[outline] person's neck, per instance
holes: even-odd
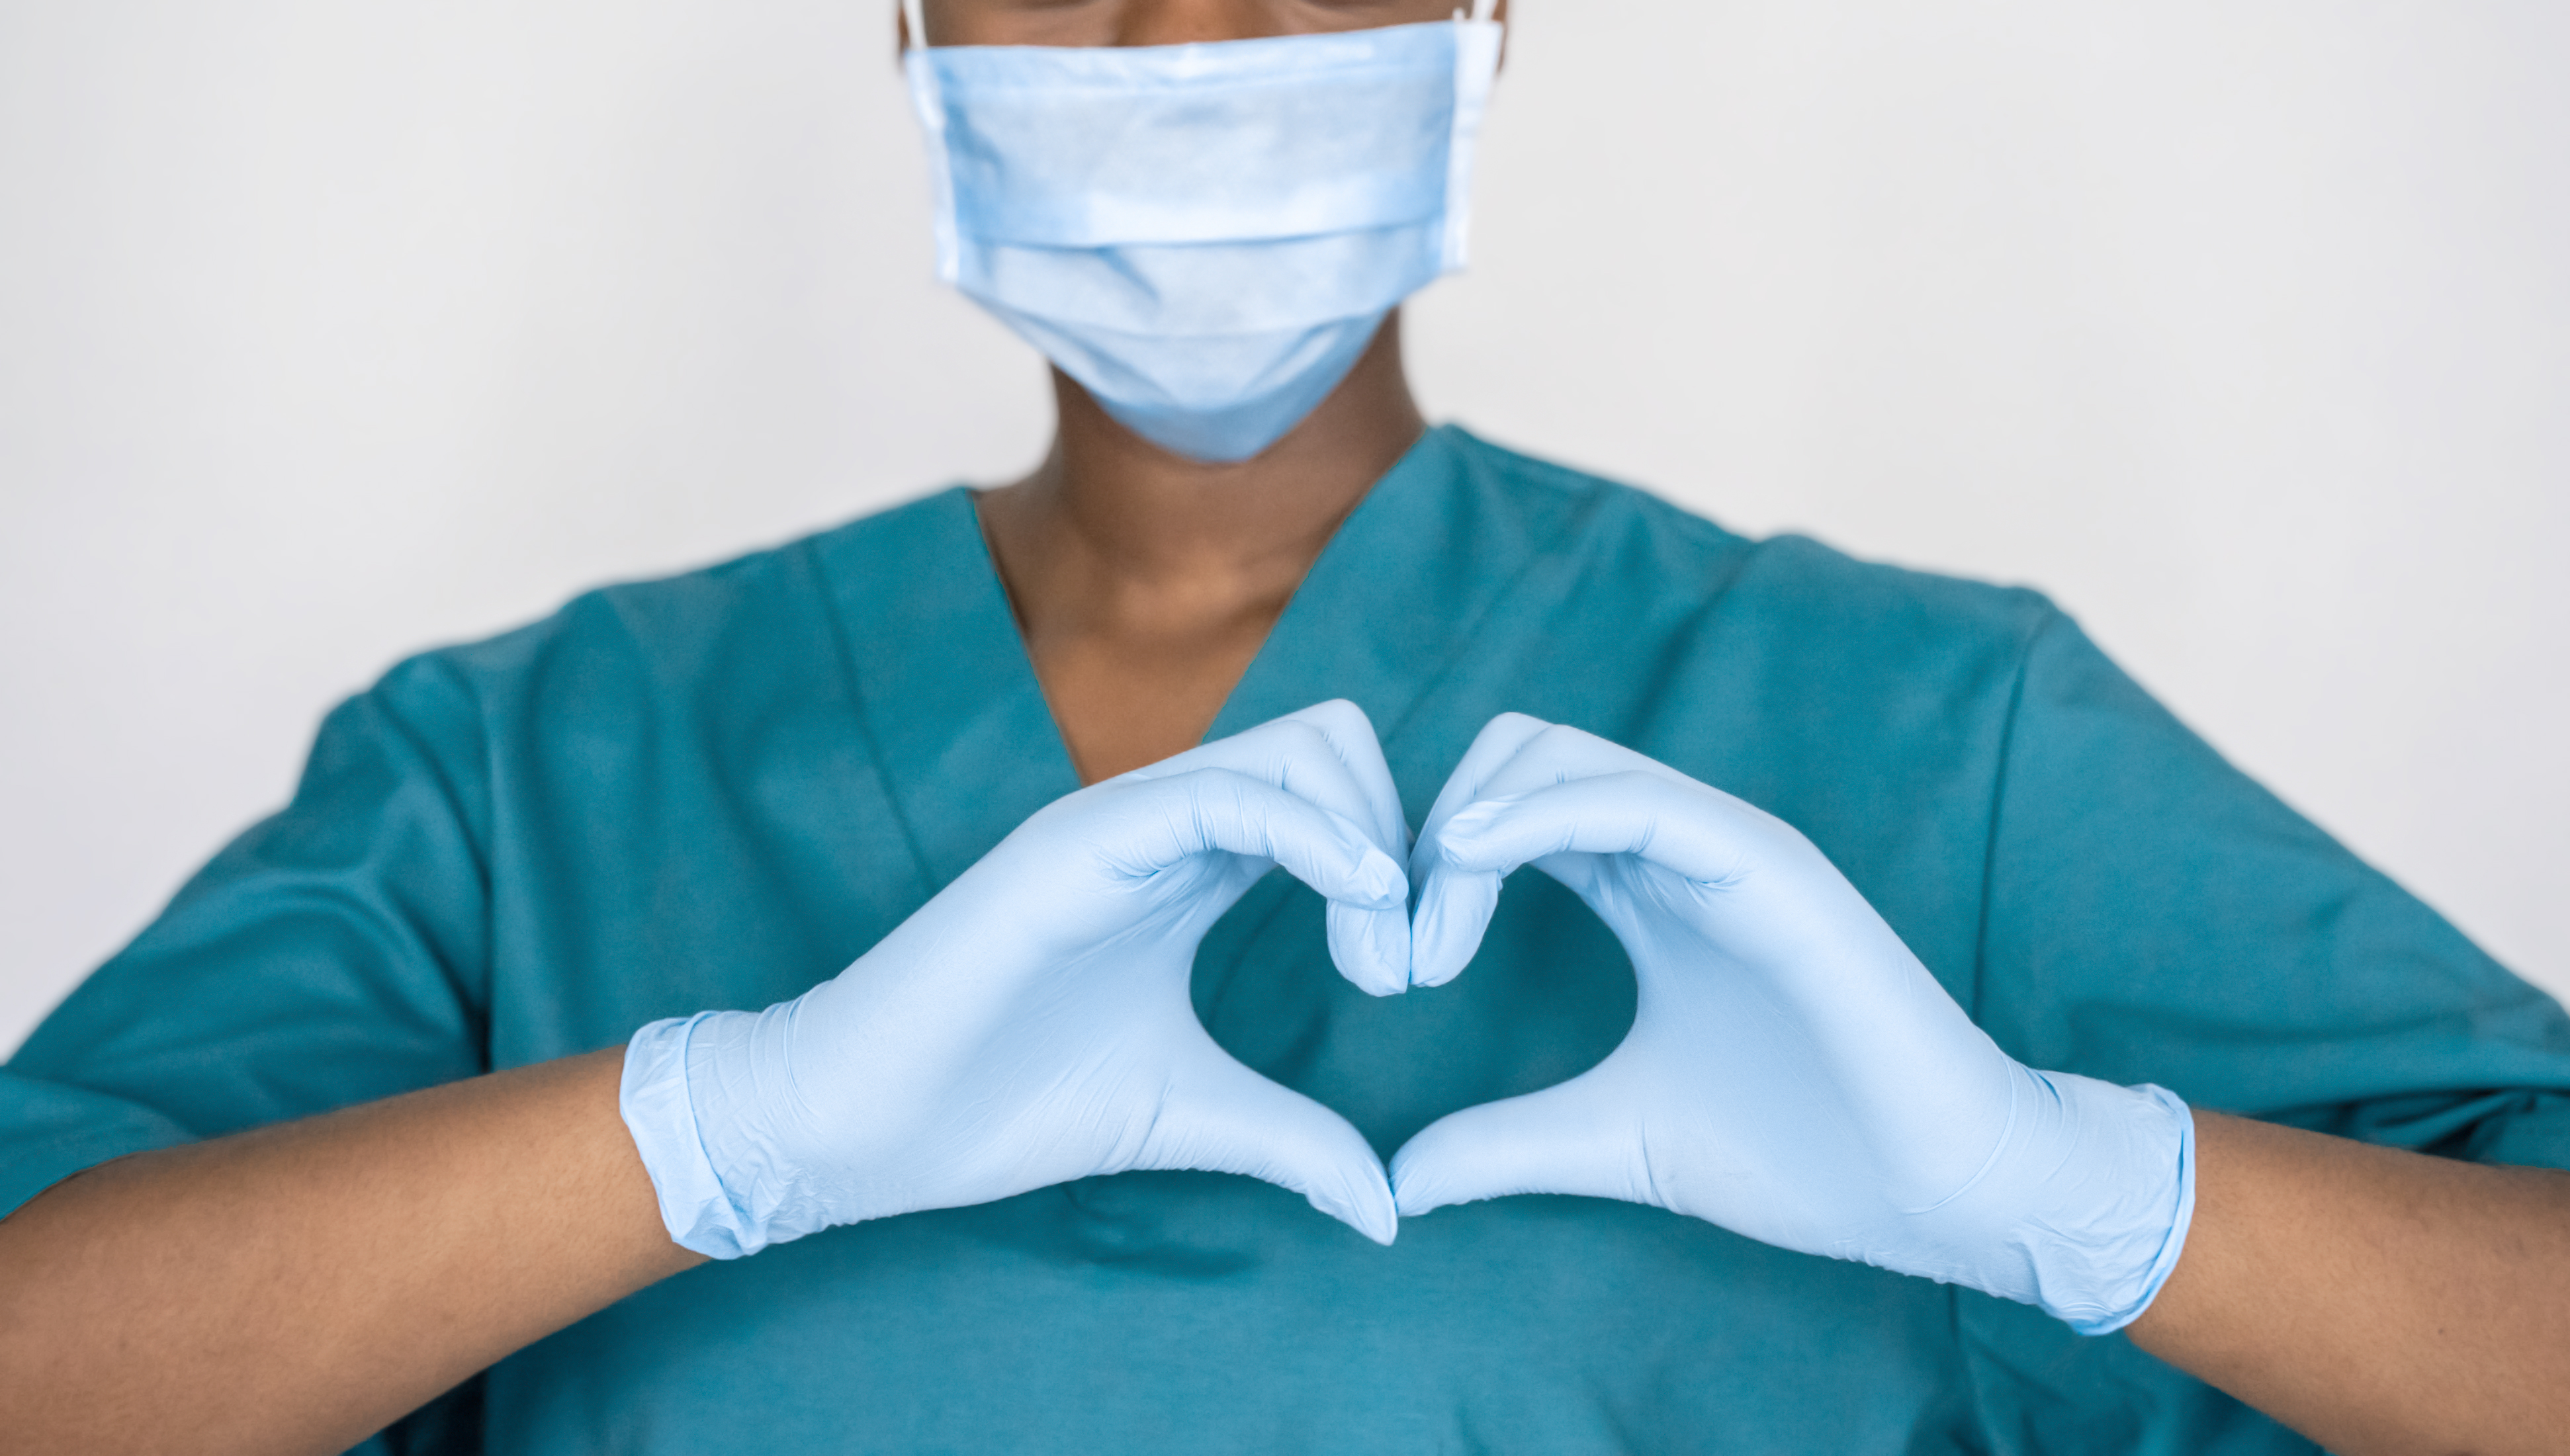
[[[1056,373],[1061,424],[1050,456],[1026,479],[980,496],[981,521],[1049,702],[1083,781],[1093,782],[1178,752],[1198,741],[1322,548],[1367,492],[1418,440],[1427,428],[1406,382],[1396,312],[1345,381],[1314,413],[1268,451],[1245,463],[1212,466],[1163,452],[1111,420],[1079,386]]]

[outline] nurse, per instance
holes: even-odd
[[[1044,464],[1007,488],[946,493],[706,571],[600,591],[515,634],[415,657],[329,716],[292,804],[227,848],[0,1073],[0,1430],[28,1451],[2030,1450],[2557,1450],[2570,1393],[2570,1020],[2439,919],[2220,761],[2036,596],[1859,563],[1802,540],[1747,541],[1646,496],[1423,422],[1402,375],[1398,303],[1466,255],[1466,188],[1504,18],[1410,0],[933,0],[905,59],[939,180],[941,271],[1054,359],[1061,426]]]

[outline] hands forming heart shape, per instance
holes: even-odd
[[[2114,1329],[2138,1314],[2174,1266],[2192,1206],[2192,1118],[2172,1094],[2024,1068],[1989,1041],[1816,847],[1775,817],[1603,739],[1510,713],[1491,722],[1453,773],[1414,849],[1373,728],[1352,704],[1334,701],[1077,792],[1041,811],[840,975],[764,1012],[714,1012],[643,1027],[628,1051],[622,1103],[675,1241],[727,1258],[836,1224],[988,1202],[1082,1177],[1145,1169],[1240,1173],[1286,1187],[1380,1244],[1392,1244],[1400,1217],[1512,1193],[1568,1193],[1651,1204],[1778,1246],[1961,1283],[2042,1306],[2084,1330]],[[1574,891],[1623,941],[1639,983],[1634,1028],[1606,1060],[1567,1083],[1441,1118],[1398,1151],[1390,1175],[1339,1114],[1248,1069],[1214,1043],[1188,1001],[1193,957],[1204,932],[1273,865],[1325,897],[1333,960],[1352,983],[1378,996],[1447,983],[1473,958],[1507,874],[1528,865]]]

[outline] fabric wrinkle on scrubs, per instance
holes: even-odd
[[[2484,1161],[2570,1166],[2570,1017],[2211,752],[2036,595],[1857,562],[1796,537],[1752,543],[1637,492],[1508,453],[1450,426],[1424,438],[1346,522],[1222,711],[1214,737],[1341,695],[1372,717],[1414,825],[1479,728],[1503,709],[1579,726],[1774,813],[1810,837],[2012,1058],[2340,1134]],[[775,1003],[835,973],[1040,807],[1077,786],[983,546],[969,493],[956,489],[706,571],[590,593],[534,627],[413,658],[329,716],[293,804],[225,849],[136,941],[75,992],[0,1075],[0,1209],[106,1158],[610,1044],[656,1017]],[[667,1280],[513,1356],[367,1448],[379,1452],[1023,1451],[2299,1451],[2310,1444],[2115,1336],[2084,1338],[2035,1309],[1866,1267],[1784,1253],[1656,1209],[1538,1196],[1439,1210],[1381,1249],[1279,1188],[1219,1174],[1131,1174],[836,1230]],[[1556,884],[1518,875],[1473,967],[1452,985],[1378,1001],[1335,973],[1317,897],[1270,875],[1207,935],[1190,991],[1214,1039],[1247,1065],[1340,1111],[1385,1155],[1444,1112],[1560,1081],[1603,1058],[1632,1022],[1635,983],[1614,938]]]

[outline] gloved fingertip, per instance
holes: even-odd
[[[1350,1184],[1326,1196],[1316,1192],[1307,1199],[1316,1210],[1344,1224],[1378,1246],[1390,1247],[1397,1238],[1399,1217],[1389,1182],[1380,1172],[1369,1178],[1352,1179]]]
[[[1442,828],[1440,838],[1449,842],[1460,839],[1471,839],[1488,829],[1505,806],[1506,801],[1498,799],[1479,799],[1458,810],[1447,818]]]
[[[1412,922],[1410,977],[1413,987],[1433,987],[1447,984],[1462,973],[1479,949],[1499,894],[1497,876],[1462,874],[1448,867],[1428,878]]]
[[[1404,1218],[1420,1217],[1459,1200],[1440,1196],[1417,1179],[1396,1180],[1395,1209],[1398,1216]]]
[[[1461,968],[1451,957],[1434,954],[1421,954],[1415,947],[1409,970],[1408,985],[1410,989],[1425,989],[1439,987],[1453,980]]]
[[[1407,909],[1410,882],[1401,865],[1380,849],[1368,844],[1352,879],[1351,891],[1367,909]]]
[[[1410,922],[1402,909],[1367,910],[1333,903],[1327,911],[1328,937],[1333,959],[1346,979],[1367,994],[1380,997],[1405,993],[1410,985]]]
[[[1439,868],[1447,872],[1474,875],[1495,873],[1514,868],[1508,862],[1503,848],[1473,835],[1451,835],[1441,838],[1439,845]]]
[[[1445,1138],[1439,1125],[1432,1124],[1397,1151],[1388,1168],[1388,1178],[1393,1190],[1396,1210],[1401,1217],[1417,1217],[1449,1205],[1471,1201],[1457,1191],[1451,1178],[1445,1175],[1452,1164],[1442,1165],[1436,1151]]]
[[[1386,966],[1379,962],[1369,966],[1363,975],[1349,975],[1350,982],[1367,995],[1378,998],[1386,998],[1406,994],[1410,988],[1407,976],[1396,967]]]
[[[1381,994],[1390,995],[1406,993],[1412,980],[1412,927],[1406,902],[1402,905],[1371,913],[1368,927],[1377,963],[1383,973]]]
[[[1378,1174],[1371,1184],[1364,1204],[1365,1220],[1355,1225],[1360,1233],[1381,1247],[1391,1247],[1398,1237],[1399,1218],[1397,1202],[1387,1177]]]
[[[1424,968],[1414,961],[1412,969],[1411,987],[1416,988],[1436,988],[1449,984],[1460,975],[1464,967],[1463,963],[1450,962],[1444,964]]]

